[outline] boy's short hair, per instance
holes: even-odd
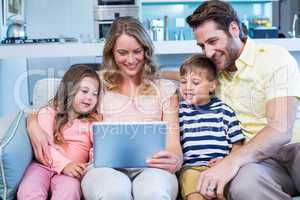
[[[199,69],[203,69],[207,71],[207,79],[210,81],[217,80],[218,73],[217,72],[217,68],[215,64],[208,58],[201,54],[195,54],[184,61],[180,67],[179,73],[180,71],[180,76],[184,76],[189,73],[192,72],[193,72],[197,73]]]

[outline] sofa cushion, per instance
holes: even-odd
[[[51,100],[54,96],[60,83],[61,79],[55,78],[45,78],[47,79],[42,79],[36,82],[36,83],[33,90],[33,103],[34,109],[38,110],[39,108],[43,106],[48,105],[49,100]]]
[[[4,137],[5,133],[9,127],[10,123],[13,121],[17,114],[18,113],[15,113],[8,115],[4,117],[1,117],[0,120],[0,144],[1,142]]]
[[[32,159],[32,150],[30,142],[27,134],[26,123],[26,116],[24,112],[20,111],[15,117],[9,116],[11,117],[2,118],[0,121],[0,127],[1,127],[3,136],[1,140],[0,147],[0,199],[5,199],[9,200],[14,199],[17,188],[27,167]]]

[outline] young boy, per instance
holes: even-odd
[[[179,180],[181,187],[181,193],[184,200],[201,200],[205,199],[197,192],[197,184],[201,172],[217,164],[227,155],[232,151],[241,146],[244,139],[239,123],[233,110],[219,99],[212,96],[218,85],[217,76],[217,69],[213,62],[201,55],[197,54],[186,60],[180,67],[180,93],[183,99],[179,105],[179,115],[181,142],[184,158],[183,168],[180,172]]]

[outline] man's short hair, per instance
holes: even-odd
[[[179,73],[180,71],[180,76],[184,76],[188,74],[188,73],[195,72],[196,74],[200,71],[199,70],[203,69],[207,72],[207,76],[206,78],[210,81],[217,80],[217,76],[218,76],[217,72],[217,68],[215,64],[208,58],[205,56],[201,54],[195,54],[184,61],[180,67]]]
[[[236,22],[240,27],[240,22],[236,13],[236,12],[230,4],[226,2],[218,0],[209,0],[211,1],[206,1],[199,6],[193,13],[193,14],[187,17],[186,20],[190,27],[194,29],[205,23],[205,22],[212,21],[216,24],[218,29],[222,30],[226,33],[229,34],[229,27],[232,22]]]

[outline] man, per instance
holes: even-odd
[[[291,196],[299,194],[300,190],[300,110],[299,106],[300,94],[300,76],[296,61],[285,49],[272,45],[257,44],[251,39],[243,38],[240,23],[235,11],[227,2],[215,0],[205,2],[196,9],[193,14],[187,17],[187,22],[194,32],[198,44],[202,49],[204,54],[216,64],[220,73],[220,98],[235,110],[248,140],[242,148],[226,157],[221,163],[207,170],[200,176],[198,186],[199,193],[208,199],[218,198],[223,199],[225,194],[232,200],[272,200],[291,199]],[[224,187],[230,182],[228,192],[224,192]]]

